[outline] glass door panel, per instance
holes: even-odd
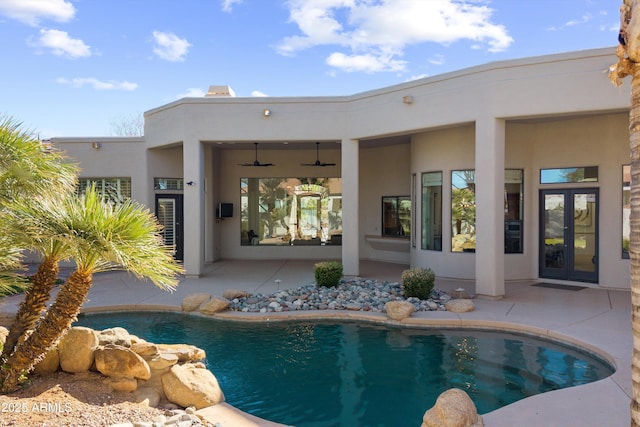
[[[596,273],[596,254],[597,250],[596,227],[597,222],[596,195],[590,192],[573,193],[573,258],[572,267],[576,274],[581,272],[588,273]]]
[[[165,245],[172,247],[174,251],[174,257],[179,260],[183,260],[183,247],[182,243],[183,237],[182,214],[182,195],[156,195],[156,214],[158,221],[162,226],[161,234]]]
[[[565,251],[566,247],[565,242],[565,198],[563,194],[544,194],[544,221],[543,225],[544,235],[544,269],[565,269]]]
[[[540,251],[540,277],[565,280],[571,280],[591,282],[597,282],[598,278],[597,262],[598,246],[598,207],[597,203],[598,189],[579,190],[575,189],[567,190],[542,190],[540,200],[540,224],[541,228]]]

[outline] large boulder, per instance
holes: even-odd
[[[168,400],[181,406],[186,407],[193,406],[197,409],[203,408],[217,404],[224,401],[224,395],[214,375],[208,370],[193,364],[185,364],[183,365],[176,365],[171,368],[169,372],[165,373],[162,377],[163,390]]]
[[[449,301],[445,303],[445,307],[449,312],[456,313],[462,313],[474,311],[475,308],[472,299],[455,299]]]
[[[131,345],[131,338],[127,330],[118,326],[113,328],[107,329],[97,332],[98,337],[99,341],[99,345],[104,346],[108,344],[119,345],[119,346],[130,347]]]
[[[442,393],[437,399],[435,405],[424,414],[423,421],[421,427],[484,427],[482,418],[478,414],[475,405],[465,391],[453,388]]]
[[[140,342],[132,343],[130,349],[145,359],[157,356],[160,353],[156,344],[144,341]]]
[[[192,345],[182,344],[156,344],[159,354],[175,354],[178,358],[179,362],[182,363],[202,360],[206,358],[206,354],[204,350]]]
[[[229,308],[230,304],[229,300],[223,297],[218,296],[214,296],[209,300],[203,303],[199,308],[199,312],[206,315],[210,315],[221,312],[225,311]]]
[[[251,295],[252,294],[247,291],[235,289],[227,289],[222,293],[222,297],[231,300],[238,298],[247,298],[251,296]]]
[[[95,355],[96,369],[104,375],[111,377],[127,377],[145,380],[149,379],[151,375],[149,366],[143,358],[133,351],[126,347],[114,345],[107,345],[96,350]]]
[[[390,319],[399,321],[404,319],[410,317],[415,310],[415,308],[413,304],[407,301],[390,301],[385,304],[385,310],[387,315]]]
[[[182,304],[182,311],[189,312],[196,311],[200,306],[211,298],[211,295],[206,293],[197,293],[188,295],[183,299]]]
[[[51,374],[57,371],[60,366],[60,360],[58,348],[54,348],[49,351],[45,355],[34,367],[34,373],[42,376]]]
[[[157,355],[150,358],[145,358],[145,360],[149,366],[151,370],[163,370],[177,364],[179,360],[178,354],[168,353],[161,353]]]
[[[94,363],[94,350],[98,347],[99,341],[95,331],[85,327],[77,326],[69,329],[63,337],[59,340],[58,346],[60,366],[63,371],[71,373],[76,373],[88,371]]]
[[[138,384],[137,380],[135,378],[131,377],[117,376],[119,377],[111,377],[108,379],[108,383],[114,391],[128,392],[132,392],[137,390]]]

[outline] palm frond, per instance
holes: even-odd
[[[51,195],[55,197],[61,192],[70,193],[75,186],[78,167],[65,160],[61,153],[51,150],[45,150],[44,146],[33,133],[22,129],[21,124],[9,117],[0,116],[0,204],[18,197],[47,197]]]
[[[101,198],[95,187],[91,187],[80,197],[69,197],[53,211],[48,211],[46,215],[51,215],[50,219],[41,221],[40,226],[46,226],[50,235],[55,236],[64,246],[77,265],[78,270],[93,273],[116,269],[128,271],[140,278],[147,278],[162,289],[173,290],[178,282],[178,277],[183,271],[182,267],[174,260],[171,248],[164,245],[160,232],[161,228],[154,215],[137,202],[129,200],[114,206]]]

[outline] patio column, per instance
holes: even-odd
[[[342,260],[344,275],[351,276],[355,276],[359,275],[359,243],[360,239],[359,232],[359,146],[358,140],[344,139],[341,142],[341,164],[342,192]]]
[[[505,124],[504,120],[491,117],[477,119],[475,127],[476,210],[476,263],[475,267],[476,281],[476,293],[480,296],[496,299],[503,297],[505,293],[504,280],[504,173],[505,163]]]
[[[204,200],[205,196],[204,167],[204,151],[202,143],[197,140],[184,140],[183,145],[183,152],[184,204],[184,214],[183,218],[184,234],[184,265],[187,277],[198,277],[202,275],[204,268],[204,238],[205,234],[204,219]]]

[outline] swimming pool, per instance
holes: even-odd
[[[98,329],[120,326],[149,341],[159,343],[187,343],[203,348],[207,353],[206,364],[218,380],[228,403],[244,411],[269,420],[300,427],[357,426],[392,426],[420,425],[423,413],[433,405],[438,395],[449,388],[456,387],[466,390],[482,414],[538,393],[584,384],[604,378],[614,373],[613,367],[595,355],[559,343],[518,334],[479,330],[404,328],[368,323],[318,321],[258,322],[235,322],[163,312],[118,313],[82,315],[77,324]]]

